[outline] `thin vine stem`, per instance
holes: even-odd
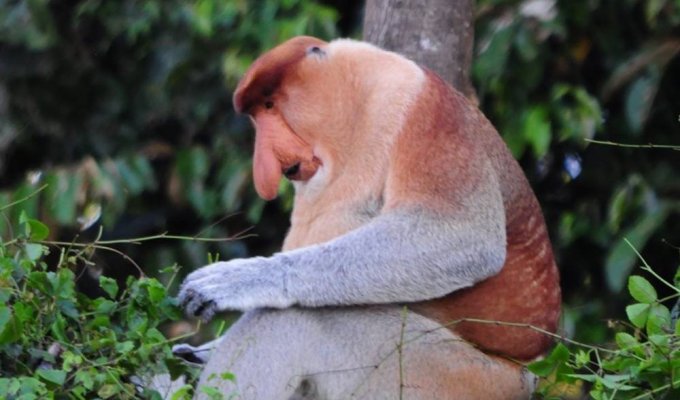
[[[649,143],[650,144],[635,144],[621,143],[609,141],[605,141],[590,139],[585,139],[585,141],[590,143],[597,144],[628,148],[638,148],[661,149],[668,149],[678,151],[680,151],[680,145],[661,145]]]
[[[42,191],[46,188],[47,188],[48,184],[44,184],[36,190],[21,198],[3,206],[0,206],[0,211],[3,211],[23,202],[33,197]]]
[[[645,266],[641,268],[649,273],[665,285],[669,287],[677,293],[680,293],[680,289],[679,289],[672,284],[668,282],[655,272],[638,251],[627,238],[624,238],[625,243],[628,244]]]

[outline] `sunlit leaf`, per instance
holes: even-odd
[[[55,172],[47,174],[46,181],[48,185],[45,195],[48,202],[50,213],[58,222],[64,225],[70,225],[76,222],[76,213],[78,192],[83,189],[82,182],[82,176],[79,172],[71,173],[64,170],[59,170]]]
[[[633,304],[626,307],[626,313],[629,319],[635,326],[639,328],[643,328],[646,324],[649,313],[651,307],[649,304],[637,303],[638,304]]]
[[[569,359],[569,350],[563,344],[559,343],[546,358],[532,363],[527,366],[527,367],[531,372],[541,377],[545,377],[549,375]]]
[[[610,251],[605,262],[605,269],[607,285],[613,292],[619,292],[623,287],[629,274],[638,260],[638,258],[634,251],[623,240],[619,240],[616,244]],[[639,249],[643,248],[649,238],[667,218],[669,211],[668,207],[662,204],[655,210],[644,215],[628,230],[622,233],[622,237],[627,239]]]
[[[45,249],[43,245],[32,243],[28,243],[24,245],[24,251],[26,255],[29,260],[34,261],[38,260],[43,254],[44,249]]]
[[[101,386],[97,392],[97,395],[101,397],[103,399],[107,399],[112,397],[118,393],[120,392],[120,387],[116,385],[112,384],[106,384]]]
[[[531,108],[531,109],[524,118],[523,132],[524,136],[533,149],[534,154],[538,157],[542,157],[547,153],[552,137],[551,123],[550,123],[546,109],[539,106]]]
[[[99,283],[102,289],[108,294],[110,298],[115,299],[118,292],[118,285],[115,279],[110,278],[102,275],[99,279]]]
[[[657,92],[661,76],[657,69],[651,69],[649,73],[635,80],[628,90],[625,103],[626,118],[633,133],[640,133],[647,119]]]
[[[630,277],[628,283],[628,289],[632,297],[636,300],[641,303],[654,303],[657,299],[657,293],[653,286],[644,278],[640,276],[635,275]]]
[[[66,372],[61,370],[47,369],[40,369],[36,372],[40,378],[51,383],[58,385],[62,385],[66,378]]]
[[[670,332],[670,328],[671,322],[670,312],[667,307],[661,304],[653,304],[650,309],[646,323],[646,328],[648,335],[662,334]]]

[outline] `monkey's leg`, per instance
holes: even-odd
[[[482,353],[434,321],[413,313],[406,313],[398,306],[360,308],[261,310],[248,313],[229,330],[207,363],[198,385],[216,386],[224,395],[236,395],[238,399],[319,399],[330,400],[361,399],[398,399],[401,393],[404,399],[528,399],[534,387],[533,378],[519,366]],[[235,381],[215,379],[226,371],[235,375]]]

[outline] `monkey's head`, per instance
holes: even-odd
[[[368,44],[347,40],[337,40],[329,43],[312,37],[297,37],[278,46],[258,58],[249,69],[238,85],[234,97],[234,105],[237,112],[249,114],[254,123],[256,130],[253,171],[256,190],[261,197],[268,200],[276,198],[279,182],[283,175],[297,183],[298,188],[311,180],[319,181],[324,186],[351,162],[356,162],[359,154],[365,155],[360,162],[371,163],[366,157],[377,157],[388,152],[392,137],[401,126],[406,109],[420,89],[424,78],[424,72],[412,62],[394,53],[385,51]]]

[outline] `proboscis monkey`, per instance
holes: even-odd
[[[533,388],[533,379],[516,360],[531,360],[547,351],[551,339],[533,329],[469,322],[448,324],[466,318],[529,324],[554,333],[560,312],[559,280],[544,220],[537,201],[520,168],[491,124],[476,107],[432,72],[395,53],[353,40],[322,41],[311,37],[297,37],[282,44],[257,59],[240,82],[234,96],[235,110],[250,115],[256,130],[253,171],[256,190],[263,199],[274,199],[283,175],[293,182],[296,193],[290,228],[282,252],[267,256],[211,264],[188,275],[178,296],[189,314],[209,319],[220,310],[240,310],[246,313],[221,339],[201,349],[178,346],[177,351],[194,351],[196,356],[207,360],[201,384],[216,385],[207,379],[215,372],[231,371],[237,383],[225,382],[222,389],[248,399],[397,399],[528,399]],[[210,357],[199,351],[215,347]]]

